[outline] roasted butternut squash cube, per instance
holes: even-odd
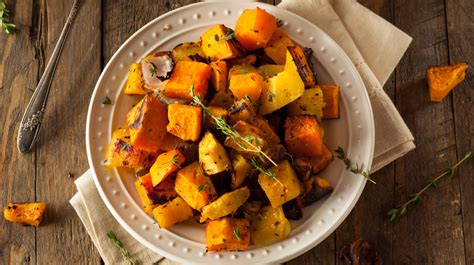
[[[314,156],[308,157],[295,157],[295,163],[298,167],[302,168],[306,165],[308,165],[310,169],[313,174],[317,174],[323,170],[333,161],[334,157],[332,153],[325,144],[323,144],[322,151],[321,155]]]
[[[322,154],[323,141],[322,137],[322,133],[320,128],[315,118],[311,116],[307,115],[299,115],[287,117],[284,127],[285,127],[285,142],[289,152],[295,156],[317,156]]]
[[[297,197],[301,192],[301,185],[294,170],[288,160],[285,160],[279,163],[278,162],[278,167],[273,166],[268,170],[275,174],[275,178],[272,177],[262,172],[258,177],[258,182],[265,193],[271,204],[273,208],[278,207],[291,200]]]
[[[169,133],[167,133],[164,139],[160,148],[160,150],[165,151],[169,151],[177,149],[183,149],[187,148],[190,144],[185,142],[185,141]]]
[[[325,105],[322,89],[318,86],[315,86],[308,89],[304,90],[304,93],[299,98],[292,102],[288,106],[288,111],[289,115],[302,115],[306,114],[316,116],[319,121],[323,117],[323,108]]]
[[[268,140],[274,143],[280,143],[280,139],[276,132],[275,131],[271,126],[268,121],[264,118],[260,116],[256,116],[251,124],[263,131],[265,135]]]
[[[43,216],[46,206],[46,204],[42,202],[36,202],[34,203],[8,203],[4,210],[4,217],[7,221],[11,222],[20,223],[24,225],[35,226],[35,227],[39,226]]]
[[[192,42],[186,42],[178,45],[172,50],[172,58],[175,63],[179,61],[196,61],[201,62],[205,61],[205,56],[203,52],[202,51],[200,43]]]
[[[180,150],[173,150],[160,154],[150,169],[150,175],[151,173],[153,187],[154,187],[161,183],[165,179],[173,173],[178,170],[185,161],[185,157]]]
[[[242,184],[246,178],[251,172],[253,168],[251,164],[240,154],[236,152],[231,152],[232,165],[231,184],[231,188],[234,189],[239,188]]]
[[[333,188],[329,181],[319,177],[314,176],[304,182],[304,186],[302,194],[297,198],[297,203],[299,207],[304,207],[309,205],[332,193]]]
[[[202,207],[208,204],[217,198],[217,194],[213,183],[209,177],[205,175],[203,171],[198,162],[195,162],[178,171],[175,184],[175,189],[179,196],[180,196],[194,209],[200,211]]]
[[[135,169],[146,168],[150,166],[153,162],[156,157],[156,153],[152,153],[145,151],[139,149],[133,146],[130,142],[130,134],[128,128],[123,128],[114,131],[111,139],[108,146],[107,151],[106,160],[104,164],[108,166],[115,167],[127,167]]]
[[[232,40],[233,36],[233,33],[231,29],[225,27],[224,25],[220,24],[212,27],[201,36],[201,45],[204,55],[211,61],[231,59],[239,57],[241,53],[236,45],[235,41]]]
[[[437,102],[441,102],[448,93],[456,86],[465,79],[465,76],[468,65],[464,63],[459,64],[433,67],[428,68],[427,73],[427,80],[428,82],[431,101]]]
[[[293,42],[282,29],[277,28],[274,32],[266,46],[264,48],[264,53],[278,65],[285,65],[286,59],[287,47],[296,45]]]
[[[202,111],[200,107],[187,105],[177,104],[170,104],[168,107],[168,117],[169,123],[166,127],[167,131],[183,140],[198,141],[201,131],[202,123]]]
[[[167,117],[167,107],[157,99],[151,95],[147,95],[127,114],[127,122],[130,133],[130,141],[133,146],[140,149],[151,152],[155,152],[159,150],[166,134],[166,126],[168,122]]]
[[[287,218],[285,217],[284,212],[281,206],[274,208],[270,206],[266,206],[261,209],[259,213],[256,217],[252,219],[250,228],[252,241],[254,245],[258,247],[265,246],[269,245],[273,243],[287,238],[291,230],[291,225]]]
[[[151,214],[153,209],[159,204],[166,202],[176,197],[178,195],[175,191],[175,178],[170,177],[155,187],[153,187],[151,174],[147,174],[138,178],[135,182],[135,187],[138,193],[144,208],[144,210],[147,214]]]
[[[250,54],[244,57],[233,59],[227,61],[230,66],[241,65],[252,65],[256,64],[257,60],[257,58],[256,54]]]
[[[191,88],[193,88],[195,95],[200,95],[202,99],[206,96],[208,88],[208,83],[210,78],[211,72],[210,66],[205,63],[198,62],[192,61],[180,61],[176,63],[170,78],[166,84],[163,92],[167,97],[184,99],[188,100],[192,100],[191,92]]]
[[[247,249],[249,245],[250,241],[249,222],[247,219],[241,219],[226,217],[221,219],[211,221],[207,223],[206,230],[206,243],[208,251],[218,251],[222,250],[233,251],[242,251]]]
[[[251,65],[234,65],[229,69],[228,76],[228,80],[231,80],[232,77],[236,75],[246,74],[250,73],[254,73],[259,74],[259,73],[258,69]]]
[[[176,224],[187,220],[193,217],[193,211],[191,207],[180,197],[176,197],[176,198],[162,205],[159,205],[155,208],[154,208],[152,213],[160,228],[168,228]]]
[[[229,192],[225,193],[214,201],[207,205],[202,208],[202,215],[200,221],[203,222],[207,220],[207,219],[214,220],[218,219],[227,215],[235,213],[239,207],[243,205],[246,202],[250,195],[250,191],[247,187],[243,187],[236,190]]]
[[[199,161],[204,171],[208,175],[213,175],[224,171],[229,169],[231,164],[230,159],[224,147],[215,137],[212,133],[208,131],[204,135],[199,144]]]
[[[235,123],[239,121],[244,121],[250,123],[252,123],[256,114],[255,105],[250,99],[249,97],[244,97],[243,99],[237,100],[235,101],[229,109],[229,120],[231,123]]]
[[[322,110],[322,118],[325,119],[338,119],[339,117],[339,106],[340,90],[339,86],[333,85],[334,86],[330,86],[322,85],[324,86],[320,86],[323,96],[324,106]]]
[[[284,71],[284,65],[266,64],[267,65],[262,65],[258,67],[258,71],[266,78],[269,78],[275,76],[279,73]],[[286,50],[285,53],[286,55]]]
[[[264,10],[257,7],[258,8],[252,9],[245,9],[238,19],[236,23],[235,30],[235,34],[237,39],[246,49],[250,51],[254,51],[257,49],[265,47],[267,43],[268,43],[277,27],[276,20],[273,16]]]
[[[219,107],[226,108],[230,107],[233,103],[234,101],[230,92],[225,91],[221,91],[217,92],[209,103],[209,106],[214,106]]]
[[[211,70],[211,82],[216,91],[224,91],[226,90],[227,82],[227,71],[228,73],[227,65],[226,61],[216,61],[210,63]]]
[[[293,60],[286,60],[285,69],[288,68],[292,69],[296,68],[300,76],[303,81],[305,86],[315,86],[315,78],[312,67],[309,60],[312,58],[307,58],[302,48],[298,46],[291,46],[287,48],[288,52]]]
[[[124,93],[127,94],[147,94],[147,92],[144,88],[144,82],[142,74],[142,69],[141,64],[137,63],[132,63],[129,69],[129,73],[127,81],[125,86]]]
[[[224,145],[229,147],[241,153],[253,156],[256,155],[255,148],[251,145],[260,147],[262,151],[268,146],[268,142],[265,139],[264,134],[261,130],[254,126],[246,122],[240,120],[232,127],[238,132],[241,137],[235,139],[229,136],[225,140]],[[246,139],[249,143],[246,142],[240,139],[242,138]]]
[[[252,102],[256,102],[259,100],[264,84],[264,78],[260,74],[252,73],[233,75],[230,80],[229,89],[237,99],[242,99],[248,96]]]

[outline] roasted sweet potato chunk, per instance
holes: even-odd
[[[260,116],[256,116],[251,124],[263,131],[268,140],[269,140],[274,143],[280,143],[280,139],[276,132],[275,131],[271,126],[268,121],[264,118]]]
[[[205,59],[204,53],[202,51],[200,43],[192,42],[187,42],[177,45],[172,51],[172,58],[174,62],[183,61],[194,61],[203,62]]]
[[[254,73],[243,74],[233,75],[230,80],[229,89],[237,99],[242,99],[248,96],[252,102],[256,102],[259,100],[264,84],[264,78],[260,74]]]
[[[135,182],[135,187],[138,193],[144,208],[144,210],[147,214],[151,214],[152,211],[158,204],[166,202],[173,198],[177,196],[177,194],[174,189],[175,178],[169,178],[162,182],[157,186],[153,187],[151,175],[149,173],[138,178]]]
[[[224,218],[208,222],[206,229],[206,243],[208,251],[217,251],[221,250],[236,251],[242,251],[247,249],[249,245],[250,241],[249,221],[246,219],[240,219],[227,217]]]
[[[321,155],[312,156],[308,157],[295,157],[295,161],[296,165],[300,168],[305,168],[307,167],[313,174],[317,174],[323,170],[333,161],[334,157],[332,153],[325,144],[323,144],[322,151]]]
[[[168,117],[169,123],[166,127],[167,131],[172,134],[186,141],[189,140],[194,141],[198,140],[201,132],[202,122],[202,111],[200,107],[178,104],[172,104],[168,106]]]
[[[155,219],[161,228],[168,228],[177,223],[185,221],[189,219],[193,216],[193,211],[191,207],[180,197],[176,197],[176,198],[162,205],[158,205],[157,207],[153,209],[153,215]]]
[[[251,164],[240,154],[236,152],[231,152],[232,165],[231,184],[231,188],[234,189],[239,188],[242,184],[246,178],[251,172],[253,168]]]
[[[441,102],[448,93],[456,86],[465,79],[465,76],[468,65],[464,63],[459,64],[443,66],[431,67],[427,70],[427,78],[428,82],[431,101],[437,102]]]
[[[224,147],[216,138],[212,133],[208,131],[204,135],[199,144],[199,162],[207,175],[213,175],[224,171],[229,169],[231,164],[230,159]]]
[[[264,134],[261,130],[256,127],[241,120],[239,120],[234,126],[235,130],[244,138],[246,139],[252,144],[259,147],[263,150],[268,146],[268,142],[265,139]],[[225,146],[229,147],[237,151],[251,156],[256,155],[255,150],[252,146],[246,143],[241,140],[232,138],[228,136],[225,141]]]
[[[152,182],[153,186],[157,186],[159,184],[170,175],[174,172],[178,170],[185,161],[185,158],[181,151],[177,150],[173,150],[160,154],[150,169],[150,173],[152,177]]]
[[[137,63],[132,63],[129,69],[129,73],[127,81],[125,86],[124,93],[127,94],[147,94],[147,92],[144,88],[144,81],[142,75],[142,69],[141,64]]]
[[[40,223],[42,219],[46,206],[46,204],[42,202],[37,202],[35,203],[9,203],[4,209],[4,217],[7,221],[11,222],[20,223],[24,225],[36,226],[37,227]]]
[[[226,108],[230,107],[233,103],[233,99],[231,94],[230,93],[230,92],[225,91],[221,91],[217,92],[209,103],[209,106],[214,106],[219,107]]]
[[[213,183],[209,177],[205,175],[198,162],[195,162],[178,171],[175,184],[175,189],[178,194],[193,208],[199,211],[201,210],[201,208],[211,202],[217,198],[217,194]]]
[[[274,32],[271,38],[267,44],[264,49],[265,55],[272,59],[276,64],[280,65],[284,65],[286,61],[286,57],[287,47],[295,45],[291,39],[287,35],[283,30],[277,28]]]
[[[322,178],[317,177],[313,177],[304,182],[304,186],[303,193],[297,198],[297,202],[300,207],[304,207],[309,205],[329,194],[333,192],[333,188],[330,183],[330,182]]]
[[[227,215],[235,213],[239,207],[243,205],[250,196],[250,192],[247,187],[243,187],[238,189],[224,194],[214,201],[207,205],[202,208],[202,216],[200,221],[203,222],[207,220],[207,219],[214,220],[218,219]]]
[[[265,47],[268,42],[273,34],[277,27],[275,18],[264,10],[257,7],[257,8],[251,10],[249,9],[245,9],[238,19],[236,23],[235,30],[235,34],[237,39],[247,50],[252,51],[256,50],[256,49]]]
[[[127,122],[130,133],[130,141],[132,145],[137,148],[151,152],[155,152],[158,151],[165,136],[166,132],[166,124],[168,123],[167,116],[167,107],[157,99],[150,95],[146,95],[143,100],[138,103],[127,115]]]
[[[291,47],[286,47],[292,58],[291,62],[289,63],[293,63],[296,67],[300,76],[303,81],[305,86],[311,86],[315,85],[315,77],[310,63],[306,57],[306,56],[302,48],[298,46],[289,46]],[[287,67],[289,66],[284,66]]]
[[[251,224],[251,235],[253,243],[256,247],[269,245],[277,241],[287,238],[291,230],[291,223],[287,219],[284,214],[282,207],[278,207],[274,208],[270,206],[264,206],[260,211],[256,217],[252,219]]]
[[[170,78],[167,83],[165,87],[163,92],[167,97],[184,99],[189,100],[193,99],[190,94],[192,85],[194,90],[195,95],[199,95],[203,98],[206,96],[208,88],[208,83],[210,78],[211,72],[210,66],[204,63],[192,61],[180,61],[176,63],[176,64]]]
[[[306,114],[316,116],[319,121],[323,115],[324,99],[323,92],[319,86],[315,86],[304,90],[304,93],[299,98],[292,102],[288,106],[288,111],[289,115],[302,115]]]
[[[211,82],[213,86],[216,91],[224,91],[226,90],[227,80],[227,71],[228,73],[227,65],[226,61],[217,61],[209,63],[212,71],[211,72]]]
[[[333,86],[324,85],[319,87],[321,88],[323,95],[323,100],[325,105],[324,106],[322,110],[322,118],[325,119],[338,119],[339,117],[339,99],[340,91],[339,86],[333,85],[335,86]]]
[[[201,46],[204,54],[210,61],[230,59],[236,58],[241,55],[239,48],[233,40],[233,33],[231,29],[227,28],[222,24],[220,25],[216,25],[212,27],[201,36]]]
[[[293,116],[287,118],[285,122],[285,142],[289,152],[293,155],[298,156],[317,156],[322,154],[323,141],[322,137],[321,130],[315,118],[311,116],[307,115],[299,115]]]

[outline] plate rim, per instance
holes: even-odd
[[[104,203],[117,222],[140,243],[144,245],[149,249],[159,254],[176,261],[189,263],[190,261],[160,249],[146,240],[131,227],[126,222],[113,206],[102,187],[97,175],[92,158],[91,145],[90,130],[94,101],[97,95],[98,90],[110,67],[115,58],[119,56],[130,42],[131,42],[141,33],[158,21],[174,15],[184,10],[203,5],[207,5],[212,6],[218,4],[217,2],[198,2],[181,7],[161,15],[155,18],[147,23],[135,32],[124,42],[121,45],[109,60],[103,69],[100,76],[97,81],[90,100],[86,122],[86,147],[87,157],[90,169],[89,170],[94,180],[95,185]],[[360,84],[369,110],[369,120],[370,128],[368,128],[371,137],[368,138],[370,143],[367,167],[370,170],[373,160],[375,141],[375,130],[373,114],[370,98],[365,85],[359,73],[349,57],[336,41],[320,28],[306,19],[290,11],[277,6],[258,2],[236,3],[232,2],[233,5],[239,5],[245,8],[251,8],[257,6],[264,8],[266,7],[277,8],[296,16],[315,27],[330,40],[333,44],[332,48],[338,49],[346,61],[351,62],[349,68],[354,76]],[[318,240],[314,240],[302,248],[298,248],[290,254],[272,262],[283,262],[303,254],[324,240],[337,229],[352,211],[355,205],[358,201],[367,182],[363,181],[358,188],[353,199],[338,220],[331,225],[330,228],[325,231],[323,236]]]

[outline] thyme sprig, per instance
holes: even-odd
[[[279,166],[264,152],[263,152],[260,146],[258,146],[258,140],[256,140],[256,137],[250,136],[243,136],[231,126],[220,116],[214,116],[208,107],[204,105],[200,96],[201,95],[195,95],[194,88],[194,84],[192,84],[190,88],[190,94],[193,100],[193,104],[202,108],[207,115],[213,119],[215,123],[217,128],[225,135],[231,138],[240,147],[245,151],[250,152],[257,153],[262,156],[275,166]],[[255,144],[252,142],[256,142]]]
[[[439,175],[433,179],[426,183],[426,184],[419,192],[410,194],[409,196],[409,200],[403,204],[398,207],[390,209],[387,213],[391,221],[393,221],[402,215],[406,213],[407,207],[411,204],[416,204],[420,203],[422,199],[421,195],[430,188],[434,188],[438,187],[439,182],[443,177],[447,176],[452,177],[459,166],[466,161],[472,158],[472,152],[470,151],[458,162],[454,165],[450,167],[443,169]]]
[[[363,165],[358,166],[357,162],[354,168],[352,161],[346,156],[344,149],[340,147],[338,147],[335,151],[337,154],[337,158],[343,161],[346,166],[346,169],[353,173],[361,176],[368,181],[372,182],[373,184],[377,184],[376,183],[371,177],[371,175],[369,171],[364,171],[363,169]]]
[[[251,158],[250,160],[250,164],[260,172],[270,177],[282,186],[283,186],[283,184],[277,177],[276,173],[270,170],[265,168],[261,165],[259,164],[255,158]],[[262,159],[261,156],[260,159]]]
[[[12,23],[9,23],[8,19],[9,14],[9,10],[6,6],[5,1],[1,0],[0,1],[0,24],[3,30],[6,34],[11,34],[15,31],[16,27],[16,25]]]
[[[233,232],[234,237],[235,237],[239,240],[241,240],[241,233],[239,229],[234,229]]]
[[[129,252],[124,248],[122,243],[117,237],[113,231],[108,231],[106,234],[112,241],[115,246],[121,253],[123,257],[124,261],[125,261],[130,265],[137,265],[138,263],[132,259],[132,258]]]

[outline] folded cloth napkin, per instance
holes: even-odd
[[[353,0],[283,0],[279,6],[304,17],[319,27],[328,34],[343,48],[358,70],[368,90],[374,114],[375,126],[375,150],[372,171],[377,170],[405,154],[415,148],[412,135],[393,104],[382,87],[403,55],[411,41],[410,37],[380,17]],[[76,180],[78,192],[69,200],[79,216],[102,258],[106,264],[120,264],[122,257],[105,233],[110,230],[114,231],[132,257],[142,264],[177,264],[149,250],[138,242],[121,227],[107,209],[99,195],[89,171]]]

